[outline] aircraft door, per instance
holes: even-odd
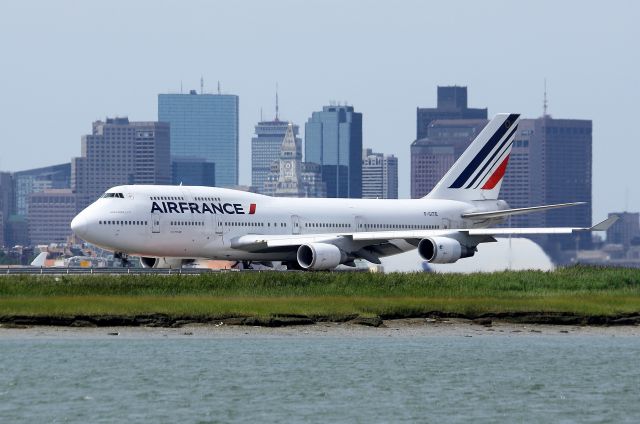
[[[459,229],[463,227],[459,221],[454,221],[450,219],[446,218],[443,218],[442,223],[442,228],[445,229]]]
[[[223,235],[223,225],[222,221],[219,216],[214,214],[213,217],[213,219],[215,227],[215,231],[216,235],[221,236]]]
[[[355,223],[355,232],[361,232],[365,231],[365,221],[363,217],[361,216],[355,216],[354,225]]]
[[[443,218],[442,221],[442,228],[445,229],[459,229],[463,228],[463,224],[461,222],[452,220],[447,218]]]
[[[160,233],[160,217],[161,215],[155,212],[151,214],[152,233]]]
[[[296,215],[292,215],[291,218],[291,222],[292,234],[300,234],[301,230],[300,223],[300,217]]]

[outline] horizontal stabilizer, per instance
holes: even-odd
[[[607,231],[614,223],[618,221],[619,217],[619,216],[615,215],[611,215],[609,218],[591,227],[590,231]]]
[[[462,217],[472,219],[486,219],[504,217],[508,216],[526,214],[536,212],[540,212],[552,209],[554,209],[575,206],[586,204],[586,202],[576,202],[572,203],[567,203],[521,208],[517,208],[484,212],[475,212],[463,214]]]

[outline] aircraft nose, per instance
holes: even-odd
[[[82,238],[87,234],[88,226],[87,219],[83,215],[83,213],[80,213],[72,220],[70,225],[73,232],[77,235]]]

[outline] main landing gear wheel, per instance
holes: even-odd
[[[115,252],[114,255],[114,259],[119,259],[121,264],[122,269],[123,268],[130,268],[132,264],[129,260],[128,255],[128,254],[120,252]]]
[[[232,265],[231,269],[237,269],[242,270],[253,269],[252,262],[253,261],[236,261],[234,265]]]

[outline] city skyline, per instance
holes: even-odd
[[[409,197],[409,146],[415,135],[415,108],[435,104],[436,85],[466,85],[472,90],[469,104],[488,107],[489,116],[505,111],[518,112],[528,119],[542,116],[544,77],[548,84],[549,112],[552,116],[593,120],[593,168],[594,219],[605,216],[609,210],[640,210],[640,190],[625,179],[637,152],[632,130],[634,103],[639,98],[638,59],[623,46],[640,34],[634,19],[640,6],[631,2],[615,8],[590,2],[537,2],[528,6],[506,2],[439,4],[405,3],[398,5],[370,5],[362,2],[332,3],[346,10],[337,16],[330,4],[250,3],[251,17],[229,4],[150,5],[147,1],[129,5],[128,14],[121,15],[117,7],[71,3],[24,2],[0,5],[0,36],[14,40],[4,51],[5,77],[1,82],[0,112],[11,125],[0,125],[0,142],[4,146],[0,170],[12,172],[61,163],[79,154],[76,138],[83,133],[86,123],[125,113],[131,120],[156,120],[154,97],[161,92],[198,89],[203,75],[205,91],[215,92],[220,79],[223,91],[240,96],[240,184],[250,182],[250,141],[254,123],[259,120],[261,107],[269,117],[275,81],[280,82],[281,114],[294,122],[303,123],[313,110],[332,99],[354,105],[363,115],[363,142],[374,150],[395,154],[399,160],[400,197]],[[278,45],[293,30],[297,35],[290,48],[302,68],[263,47],[269,44]],[[119,58],[98,67],[83,67],[87,50],[95,45],[102,54]],[[358,33],[356,49],[334,49],[339,40]],[[285,30],[268,24],[274,16],[291,18]],[[544,22],[544,31],[520,25],[525,14],[528,22]],[[148,63],[138,60],[143,49],[160,59]],[[436,38],[441,41],[423,55],[425,41]],[[19,146],[31,145],[38,154],[28,158]],[[564,30],[567,18],[577,23],[569,34]],[[459,35],[449,31],[452,26],[466,28]],[[260,73],[247,64],[253,62],[261,63]],[[214,16],[218,18],[215,26],[205,24]],[[470,33],[475,34],[473,47],[467,42]],[[338,63],[343,66],[341,72],[331,72]],[[31,14],[35,3],[42,13]],[[109,23],[119,20],[117,31]],[[127,61],[137,66],[120,66]],[[122,49],[131,42],[134,49]],[[425,21],[424,16],[439,17]]]

